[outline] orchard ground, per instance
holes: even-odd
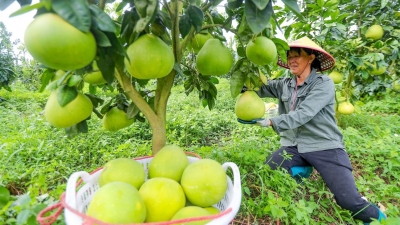
[[[185,95],[183,86],[179,85],[173,88],[167,113],[167,144],[175,144],[187,151],[195,152],[204,158],[212,158],[222,163],[229,161],[236,163],[240,168],[243,196],[240,210],[232,224],[320,224],[363,224],[352,219],[350,213],[338,207],[329,191],[316,171],[300,186],[283,171],[272,171],[263,164],[266,157],[280,146],[278,137],[272,130],[238,123],[234,112],[235,99],[230,97],[228,80],[220,79],[218,98],[215,109],[211,111],[202,107],[196,94]],[[129,127],[115,132],[108,132],[103,129],[101,120],[93,114],[89,124],[89,133],[67,138],[64,130],[51,127],[44,117],[43,110],[50,93],[32,92],[18,82],[12,85],[13,93],[0,89],[0,97],[5,99],[0,105],[0,186],[6,187],[11,193],[14,204],[0,210],[0,224],[37,224],[28,222],[44,207],[58,201],[60,196],[65,190],[66,180],[75,171],[93,171],[113,159],[121,157],[133,158],[151,154],[151,130],[148,123],[136,122]],[[354,174],[359,191],[371,201],[385,205],[387,209],[386,214],[393,219],[391,224],[400,224],[400,187],[398,183],[400,179],[400,153],[398,149],[400,141],[400,123],[399,119],[400,95],[389,89],[382,99],[375,99],[360,107],[361,112],[340,117],[340,127],[344,135],[346,147],[354,168]],[[112,94],[98,89],[98,94],[110,99]],[[55,224],[64,224],[62,215]],[[268,102],[273,99],[263,99]]]

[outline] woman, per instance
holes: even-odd
[[[258,92],[259,97],[268,97],[279,98],[279,116],[267,119],[253,120],[254,124],[265,127],[272,127],[280,136],[280,142],[282,147],[267,158],[266,162],[273,170],[281,167],[287,170],[292,177],[308,177],[314,168],[317,170],[330,190],[334,194],[337,204],[343,208],[349,210],[353,213],[354,218],[361,220],[367,224],[374,218],[380,221],[386,218],[380,209],[367,201],[358,193],[352,173],[352,167],[343,142],[343,137],[337,126],[335,118],[335,89],[333,81],[329,77],[316,72],[327,70],[334,66],[335,62],[332,56],[307,37],[303,37],[289,44],[290,48],[287,54],[288,59],[286,64],[279,58],[278,65],[288,69],[295,77],[268,81],[268,85],[263,85]],[[284,154],[291,154],[291,159],[284,158]],[[249,122],[238,120],[240,122],[247,123]]]

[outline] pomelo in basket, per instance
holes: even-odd
[[[49,98],[47,101],[45,108],[45,117],[48,122],[55,127],[60,128],[65,128],[70,127],[88,118],[92,114],[93,106],[91,100],[85,95],[79,91],[75,99],[70,102],[65,106],[61,106],[58,101],[58,91],[56,90],[51,93]]]
[[[201,159],[190,164],[186,168],[183,173],[181,180],[181,185],[183,189],[188,200],[192,203],[197,206],[204,207],[208,207],[213,205],[217,203],[222,200],[226,192],[227,188],[227,179],[225,171],[220,163],[212,159]]]
[[[99,182],[100,188],[108,183],[117,181],[129,183],[138,190],[145,181],[146,174],[142,164],[133,159],[127,158],[118,158],[107,162],[104,166],[99,178]]]
[[[237,99],[235,106],[235,113],[238,118],[246,121],[250,121],[254,119],[258,119],[263,117],[265,113],[265,102],[259,97],[255,91],[250,90],[245,92]]]
[[[210,207],[205,207],[204,209],[206,210],[213,215],[216,214],[220,213],[220,210],[217,208],[212,206]]]
[[[197,217],[208,216],[212,215],[210,212],[203,208],[196,206],[188,206],[181,209],[173,216],[171,220],[185,219]],[[210,220],[200,220],[196,221],[180,223],[176,223],[176,225],[203,225],[207,224]]]
[[[147,211],[146,222],[154,222],[169,221],[181,208],[185,207],[186,197],[185,199],[185,194],[180,184],[174,180],[168,178],[156,177],[148,180],[143,184],[139,190],[139,192],[145,203]]]
[[[178,182],[181,180],[181,177],[184,170],[189,164],[189,161],[183,149],[176,145],[166,145],[155,155],[149,165],[148,171],[149,173],[149,178],[159,177],[163,177],[172,179]]]
[[[146,217],[146,208],[145,203],[136,188],[129,184],[124,182],[112,182],[103,186],[94,194],[92,199],[88,207],[87,215],[106,223],[130,224],[131,223],[143,223]]]

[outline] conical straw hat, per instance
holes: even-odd
[[[324,71],[329,69],[333,67],[335,63],[335,61],[333,57],[327,52],[314,42],[307,37],[303,37],[290,43],[289,44],[289,48],[295,47],[311,49],[316,56],[316,58],[320,61],[321,65],[321,71]],[[289,68],[287,61],[286,63],[282,61],[281,57],[278,57],[278,61],[277,64],[282,67],[287,68]]]

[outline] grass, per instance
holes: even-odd
[[[222,162],[230,161],[236,163],[240,169],[243,196],[240,210],[232,224],[292,224],[363,224],[352,219],[349,212],[340,208],[318,174],[314,172],[310,178],[300,186],[283,171],[274,171],[263,165],[265,158],[279,147],[279,138],[272,130],[238,124],[234,112],[235,99],[231,98],[228,81],[221,79],[216,107],[213,111],[203,108],[195,92],[186,97],[182,86],[175,86],[170,98],[167,116],[167,136],[168,144],[176,144],[205,158],[212,158]],[[148,123],[134,123],[131,127],[115,132],[107,132],[101,128],[101,120],[93,115],[89,123],[89,133],[68,138],[63,130],[52,128],[45,120],[42,112],[49,93],[30,92],[18,83],[12,87],[13,92],[0,91],[0,96],[7,100],[0,103],[0,187],[6,187],[11,194],[10,201],[2,205],[1,197],[5,190],[0,188],[0,224],[36,224],[35,219],[37,213],[45,207],[58,201],[60,195],[65,191],[66,181],[74,171],[91,171],[104,165],[107,161],[119,157],[136,157],[151,154],[151,132]],[[360,113],[341,117],[341,129],[345,138],[346,149],[349,153],[354,169],[354,173],[359,191],[371,201],[383,203],[387,208],[386,213],[392,220],[384,224],[400,224],[400,169],[399,141],[400,125],[398,112],[400,96],[389,92],[385,98],[362,105]],[[55,224],[64,224],[62,215]],[[99,92],[108,97],[109,93]]]

